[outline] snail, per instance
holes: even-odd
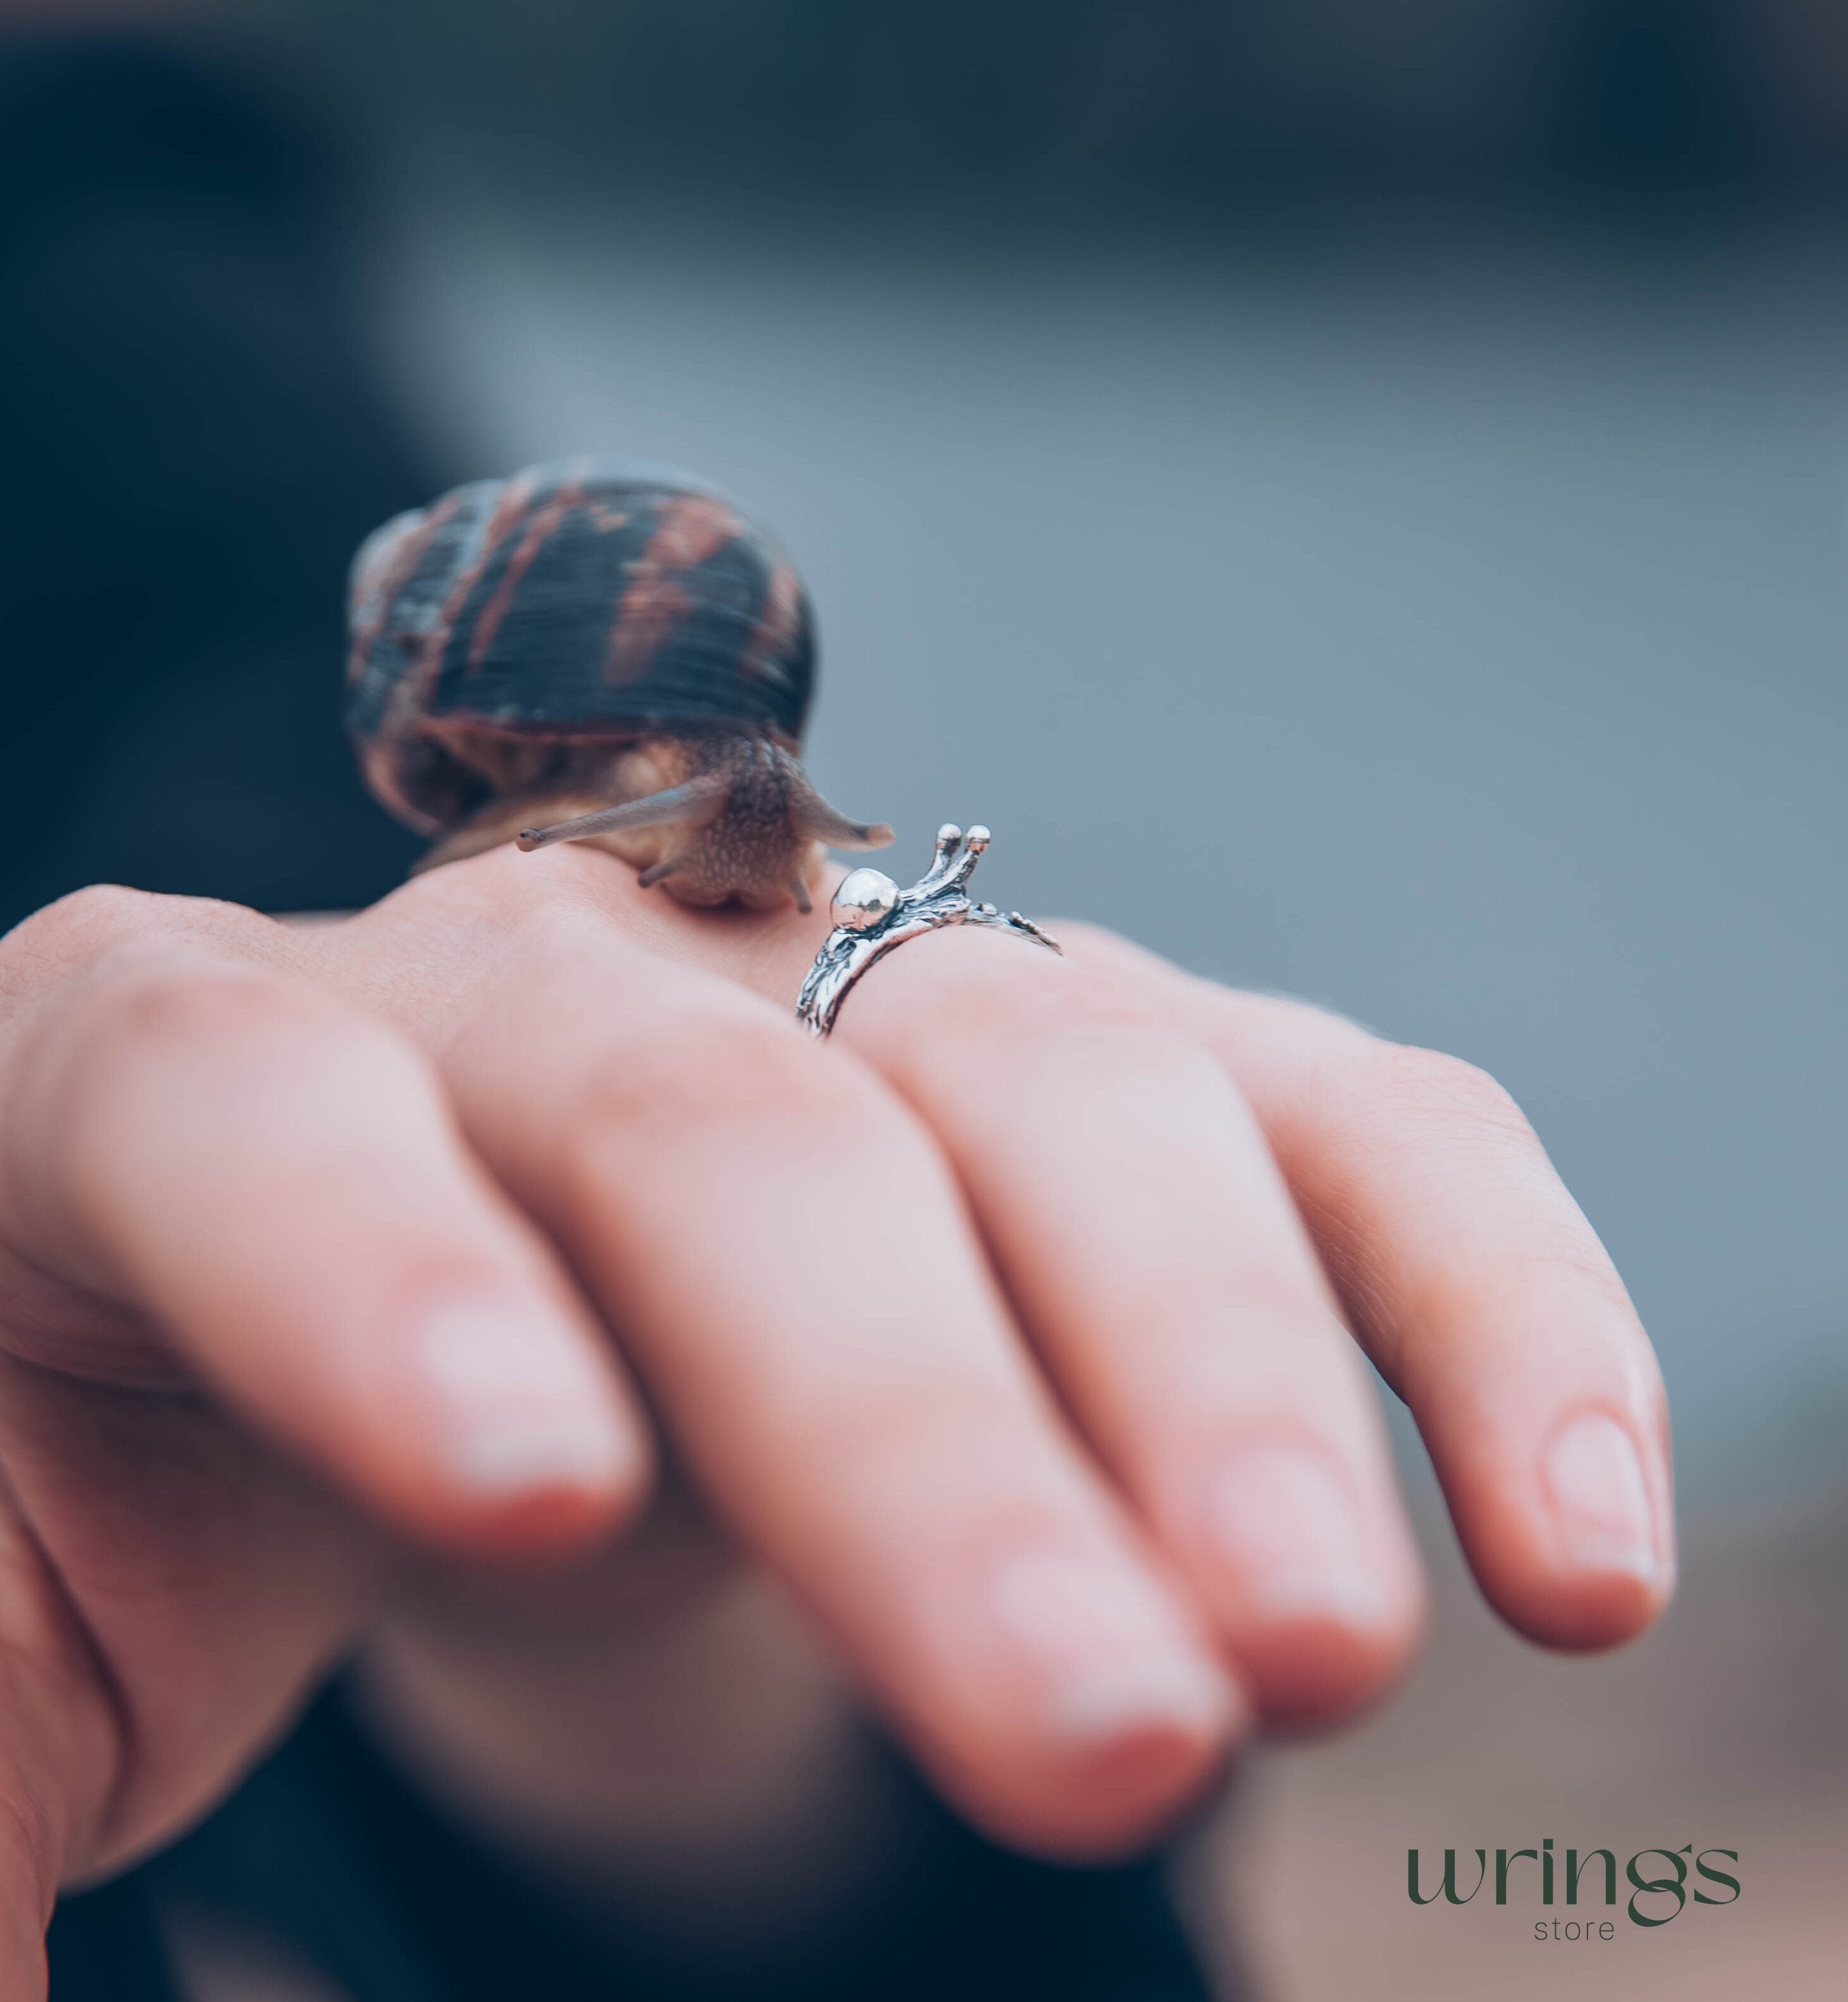
[[[369,789],[398,818],[434,839],[419,870],[459,860],[514,839],[526,850],[563,841],[592,841],[639,867],[643,888],[660,884],[685,903],[808,909],[823,846],[867,849],[891,841],[890,828],[848,821],[813,788],[799,759],[816,670],[814,621],[807,591],[779,546],[730,500],[682,475],[619,463],[570,460],[465,485],[383,525],[361,546],[351,570],[347,720]]]

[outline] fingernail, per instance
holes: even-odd
[[[1225,1727],[1232,1700],[1224,1672],[1155,1586],[1127,1562],[1087,1554],[1052,1549],[1016,1554],[998,1567],[992,1582],[992,1606],[999,1623],[1014,1645],[1031,1658],[1043,1686],[1045,1720],[1054,1733],[1069,1739],[1097,1744],[1156,1728],[1208,1738]]]
[[[543,1310],[528,1312],[495,1301],[448,1303],[430,1314],[417,1332],[413,1352],[426,1390],[436,1394],[447,1465],[460,1485],[497,1499],[557,1488],[606,1490],[624,1477],[630,1457],[629,1443],[618,1418],[611,1385],[577,1333]]]
[[[1222,1564],[1229,1571],[1247,1616],[1269,1625],[1317,1620],[1362,1629],[1382,1626],[1396,1617],[1391,1582],[1383,1575],[1377,1540],[1367,1536],[1349,1488],[1319,1452],[1294,1446],[1267,1445],[1246,1448],[1217,1473],[1210,1494],[1208,1526]]]
[[[1545,1456],[1545,1475],[1560,1535],[1572,1563],[1586,1570],[1625,1571],[1652,1581],[1659,1570],[1652,1512],[1640,1457],[1631,1436],[1615,1419],[1602,1414],[1588,1414],[1571,1421],[1556,1435]]]

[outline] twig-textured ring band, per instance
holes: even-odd
[[[828,1035],[846,995],[865,971],[894,947],[929,930],[965,923],[998,927],[1058,952],[1058,943],[1016,912],[1004,913],[992,905],[972,902],[965,887],[975,866],[991,842],[989,829],[978,824],[967,831],[947,823],[937,831],[934,863],[919,883],[903,890],[881,871],[862,867],[848,874],[835,892],[830,910],[836,923],[803,982],[797,1008],[797,1017],[818,1038]]]

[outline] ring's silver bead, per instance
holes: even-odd
[[[900,888],[893,878],[874,868],[862,867],[849,872],[835,891],[830,909],[835,925],[856,933],[870,930],[890,917],[898,905]]]
[[[797,996],[797,1018],[818,1038],[828,1035],[843,998],[866,970],[893,948],[930,930],[970,923],[1005,929],[1057,953],[1057,943],[1016,912],[1003,917],[992,904],[971,902],[966,887],[971,870],[989,843],[989,830],[978,825],[970,828],[966,841],[957,825],[947,822],[939,831],[933,864],[918,883],[903,891],[881,870],[858,867],[846,876],[832,901],[835,927],[819,950]]]

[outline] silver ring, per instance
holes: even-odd
[[[856,868],[844,878],[831,902],[836,926],[824,943],[803,983],[795,1012],[816,1038],[828,1035],[846,993],[867,969],[894,947],[930,930],[968,923],[1004,929],[1058,953],[1058,943],[1016,912],[1003,913],[992,904],[974,902],[964,887],[992,838],[986,826],[974,825],[967,831],[947,823],[937,830],[934,863],[919,883],[903,891],[884,873],[869,867]]]

